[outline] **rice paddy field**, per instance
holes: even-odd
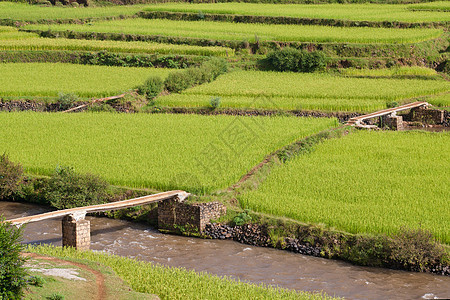
[[[303,109],[329,111],[353,111],[366,112],[386,108],[386,102],[395,101],[401,102],[414,97],[440,94],[449,90],[450,83],[442,79],[433,80],[417,79],[367,78],[345,77],[329,74],[318,73],[308,74],[283,72],[243,71],[237,71],[223,75],[213,82],[189,89],[179,94],[174,94],[158,98],[158,103],[169,106],[199,107],[207,105],[212,97],[221,97],[221,107],[293,110]],[[450,104],[445,100],[434,101],[431,97],[430,103],[440,106],[446,106]],[[372,72],[377,74],[377,70]],[[398,71],[406,73],[408,71]]]
[[[126,68],[107,66],[83,65],[79,65],[56,63],[0,63],[0,97],[10,97],[14,98],[23,97],[56,97],[60,92],[65,93],[73,93],[85,98],[94,97],[104,97],[116,95],[130,90],[141,84],[150,76],[159,76],[164,79],[170,72],[174,72],[174,70],[158,68]]]
[[[277,16],[301,18],[332,19],[362,21],[389,21],[412,22],[431,22],[450,21],[450,16],[441,10],[450,10],[448,2],[441,1],[428,3],[412,5],[400,5],[378,4],[364,3],[366,4],[348,4],[344,5],[340,4],[283,4],[249,3],[238,3],[234,2],[226,3],[203,3],[197,4],[175,3],[167,3],[150,6],[144,9],[146,11],[163,11],[180,12],[224,14],[241,15]]]
[[[89,7],[59,7],[55,6],[51,7],[46,7],[35,5],[31,5],[23,3],[16,3],[4,1],[0,3],[0,19],[9,19],[23,21],[53,20],[78,18],[78,19],[107,17],[123,15],[126,16],[134,15],[145,7],[141,5],[123,6],[111,6]]]
[[[268,154],[300,138],[337,125],[336,119],[277,117],[270,118],[258,117],[208,116],[186,115],[113,114],[109,113],[92,114],[8,113],[0,113],[0,152],[9,154],[12,160],[20,161],[30,174],[50,175],[57,166],[74,166],[77,172],[97,174],[115,185],[162,190],[181,189],[198,193],[209,192],[232,185],[236,182]]]
[[[36,25],[27,25],[24,29],[63,31],[112,33],[122,33],[144,35],[154,35],[196,38],[218,40],[236,40],[253,42],[257,40],[262,41],[324,42],[359,43],[415,43],[435,39],[443,34],[443,29],[423,28],[410,28],[406,29],[388,28],[344,27],[289,25],[250,24],[206,21],[179,21],[160,19],[146,19],[137,18],[123,20],[101,21],[85,24]]]
[[[239,199],[243,207],[270,214],[292,218],[306,223],[321,223],[339,230],[356,233],[394,233],[402,226],[413,228],[422,227],[431,231],[437,239],[444,243],[450,244],[450,214],[448,192],[450,173],[450,158],[448,150],[450,143],[450,133],[406,132],[391,132],[356,132],[340,139],[329,140],[317,146],[312,153],[299,156],[286,164],[276,167],[258,189],[244,195]]]
[[[87,40],[80,40],[60,38],[56,39],[46,38],[40,38],[37,34],[19,31],[11,27],[0,27],[0,50],[28,50],[32,51],[43,50],[87,51],[106,51],[114,53],[128,53],[151,54],[175,54],[186,55],[217,56],[222,57],[229,56],[233,56],[235,50],[225,47],[205,47],[185,45],[178,45],[157,43],[145,42],[134,42]]]

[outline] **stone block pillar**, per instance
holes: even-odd
[[[84,215],[81,219],[73,215],[68,215],[63,218],[62,223],[62,245],[68,247],[68,246],[76,248],[78,250],[89,250],[90,246],[90,221],[84,219]]]
[[[402,116],[390,115],[391,116],[387,115],[389,116],[384,116],[382,121],[383,123],[383,125],[385,125],[391,129],[394,130],[402,130],[404,129],[403,124],[403,120]]]

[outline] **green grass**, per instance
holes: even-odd
[[[286,25],[250,24],[222,22],[194,21],[177,21],[161,19],[138,19],[132,19],[109,21],[101,21],[90,24],[32,25],[26,26],[27,29],[47,30],[64,31],[68,30],[80,32],[125,33],[129,34],[154,35],[197,38],[218,40],[277,41],[316,42],[370,43],[412,43],[425,41],[439,37],[444,32],[440,29],[417,28],[409,29],[340,27],[317,26]]]
[[[137,292],[156,294],[162,299],[228,299],[232,300],[239,299],[308,299],[312,300],[329,299],[335,299],[322,293],[315,293],[299,292],[285,289],[246,283],[242,282],[226,277],[220,277],[204,273],[198,273],[181,268],[165,267],[147,262],[139,261],[128,258],[115,256],[108,254],[89,251],[77,251],[72,248],[64,248],[48,246],[29,246],[26,251],[35,253],[57,257],[64,259],[73,259],[98,263],[110,267],[116,274],[122,278]]]
[[[181,3],[159,4],[145,8],[144,10],[151,11],[165,11],[186,12],[199,13],[197,12],[220,14],[250,15],[267,16],[278,16],[302,18],[327,19],[333,19],[359,21],[390,21],[413,22],[427,22],[450,21],[450,16],[446,13],[422,11],[412,11],[408,8],[416,8],[437,9],[449,8],[448,2],[436,2],[418,5],[397,5],[375,4],[321,4],[317,5],[305,4],[290,4],[232,3],[217,3],[187,4]]]
[[[169,69],[143,68],[126,68],[105,66],[79,65],[56,63],[0,63],[0,97],[57,97],[59,92],[68,93],[74,93],[84,98],[94,97],[113,96],[134,88],[138,85],[143,83],[149,76],[155,75],[164,78],[170,73],[175,71]]]
[[[339,70],[342,75],[358,77],[405,77],[409,76],[432,77],[436,77],[437,73],[434,69],[423,67],[413,66],[415,67],[397,67],[381,69],[355,69],[351,68]]]
[[[284,165],[276,167],[258,189],[247,193],[238,199],[243,207],[270,214],[292,218],[306,223],[322,223],[334,228],[354,233],[395,233],[402,226],[416,228],[420,226],[431,231],[441,242],[450,243],[450,207],[448,195],[450,172],[450,158],[448,150],[450,143],[450,132],[440,133],[416,132],[371,132],[364,131],[354,133],[340,139],[329,140],[317,146],[315,151],[309,154],[300,156]]]
[[[112,114],[108,113],[96,114],[89,113],[69,114],[31,113],[0,113],[0,153],[8,153],[13,160],[23,164],[27,172],[35,174],[50,174],[58,165],[75,167],[77,172],[97,174],[113,184],[123,186],[152,188],[160,190],[182,189],[198,193],[207,192],[227,187],[235,183],[255,165],[262,161],[266,155],[298,139],[333,126],[337,126],[336,119],[324,119],[285,117],[252,117],[146,114]]]
[[[221,97],[221,107],[244,108],[253,108],[291,110],[300,109],[330,111],[351,111],[366,112],[386,108],[386,102],[394,101],[402,102],[406,99],[449,91],[450,83],[444,80],[398,79],[376,78],[352,78],[323,73],[317,73],[309,74],[303,73],[248,71],[237,71],[220,76],[216,81],[189,89],[179,94],[160,97],[157,100],[159,104],[168,106],[191,107],[209,106],[210,97]],[[441,106],[448,106],[448,102],[430,100],[431,103]]]
[[[0,41],[5,42],[3,41],[14,40],[28,39],[31,38],[38,36],[37,35],[33,33],[23,32],[19,32],[16,28],[7,26],[0,26]],[[1,6],[1,1],[0,4]]]
[[[44,7],[36,5],[30,5],[22,3],[0,2],[0,19],[8,19],[26,21],[51,20],[58,19],[77,19],[114,16],[125,15],[134,15],[146,6],[141,5],[125,6],[115,6],[93,7]]]

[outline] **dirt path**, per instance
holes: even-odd
[[[104,275],[100,272],[87,266],[84,264],[60,259],[52,257],[43,256],[33,253],[23,253],[21,254],[25,257],[30,257],[30,258],[46,260],[59,263],[71,265],[78,267],[91,273],[95,276],[96,280],[96,284],[95,282],[97,292],[96,297],[93,299],[99,300],[103,300],[107,299],[106,296],[105,279]]]

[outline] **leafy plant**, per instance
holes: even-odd
[[[20,253],[24,248],[24,244],[21,244],[23,231],[22,227],[17,228],[9,223],[5,222],[4,218],[0,215],[0,299],[6,299],[17,300],[22,299],[23,293],[23,289],[26,285],[26,279],[27,273],[24,264],[25,260]]]
[[[63,300],[65,299],[64,295],[63,295],[59,293],[54,293],[46,297],[46,299],[51,300]]]
[[[241,226],[251,221],[252,219],[250,215],[248,214],[249,212],[249,210],[245,209],[247,210],[245,210],[237,215],[237,216],[233,218],[233,223],[238,226]]]
[[[23,180],[23,169],[20,164],[16,164],[10,161],[7,155],[5,153],[0,156],[0,199],[4,199],[10,196],[18,191],[20,187],[20,185]]]
[[[164,85],[163,81],[160,77],[156,76],[150,76],[144,83],[144,84],[138,87],[138,93],[144,96],[148,99],[146,100],[151,100],[161,93],[163,89]]]
[[[398,233],[392,237],[390,258],[399,264],[411,270],[418,271],[422,271],[426,269],[426,267],[435,265],[441,262],[445,254],[444,248],[436,242],[431,231],[422,228],[410,229],[402,226]]]
[[[281,50],[274,51],[268,54],[265,61],[268,65],[268,67],[274,70],[279,71],[306,72],[313,72],[319,70],[323,70],[326,66],[327,58],[323,52],[317,51],[309,52],[304,50],[300,50],[292,48],[285,48]]]
[[[43,287],[44,283],[45,283],[45,279],[41,276],[37,275],[33,276],[29,276],[27,279],[27,282],[30,286],[31,285],[39,287]]]
[[[79,97],[75,94],[71,93],[64,93],[60,92],[58,95],[58,97],[57,101],[59,105],[59,109],[61,110],[65,110],[69,109],[73,106],[75,102],[79,101]]]
[[[220,99],[222,98],[218,97],[212,97],[210,100],[210,105],[212,109],[216,109],[219,108],[220,104]]]
[[[109,184],[96,175],[88,174],[79,174],[75,173],[74,169],[69,167],[58,167],[48,181],[48,184],[44,192],[45,196],[53,207],[60,209],[64,209],[90,205],[103,203],[107,201],[109,197]]]

